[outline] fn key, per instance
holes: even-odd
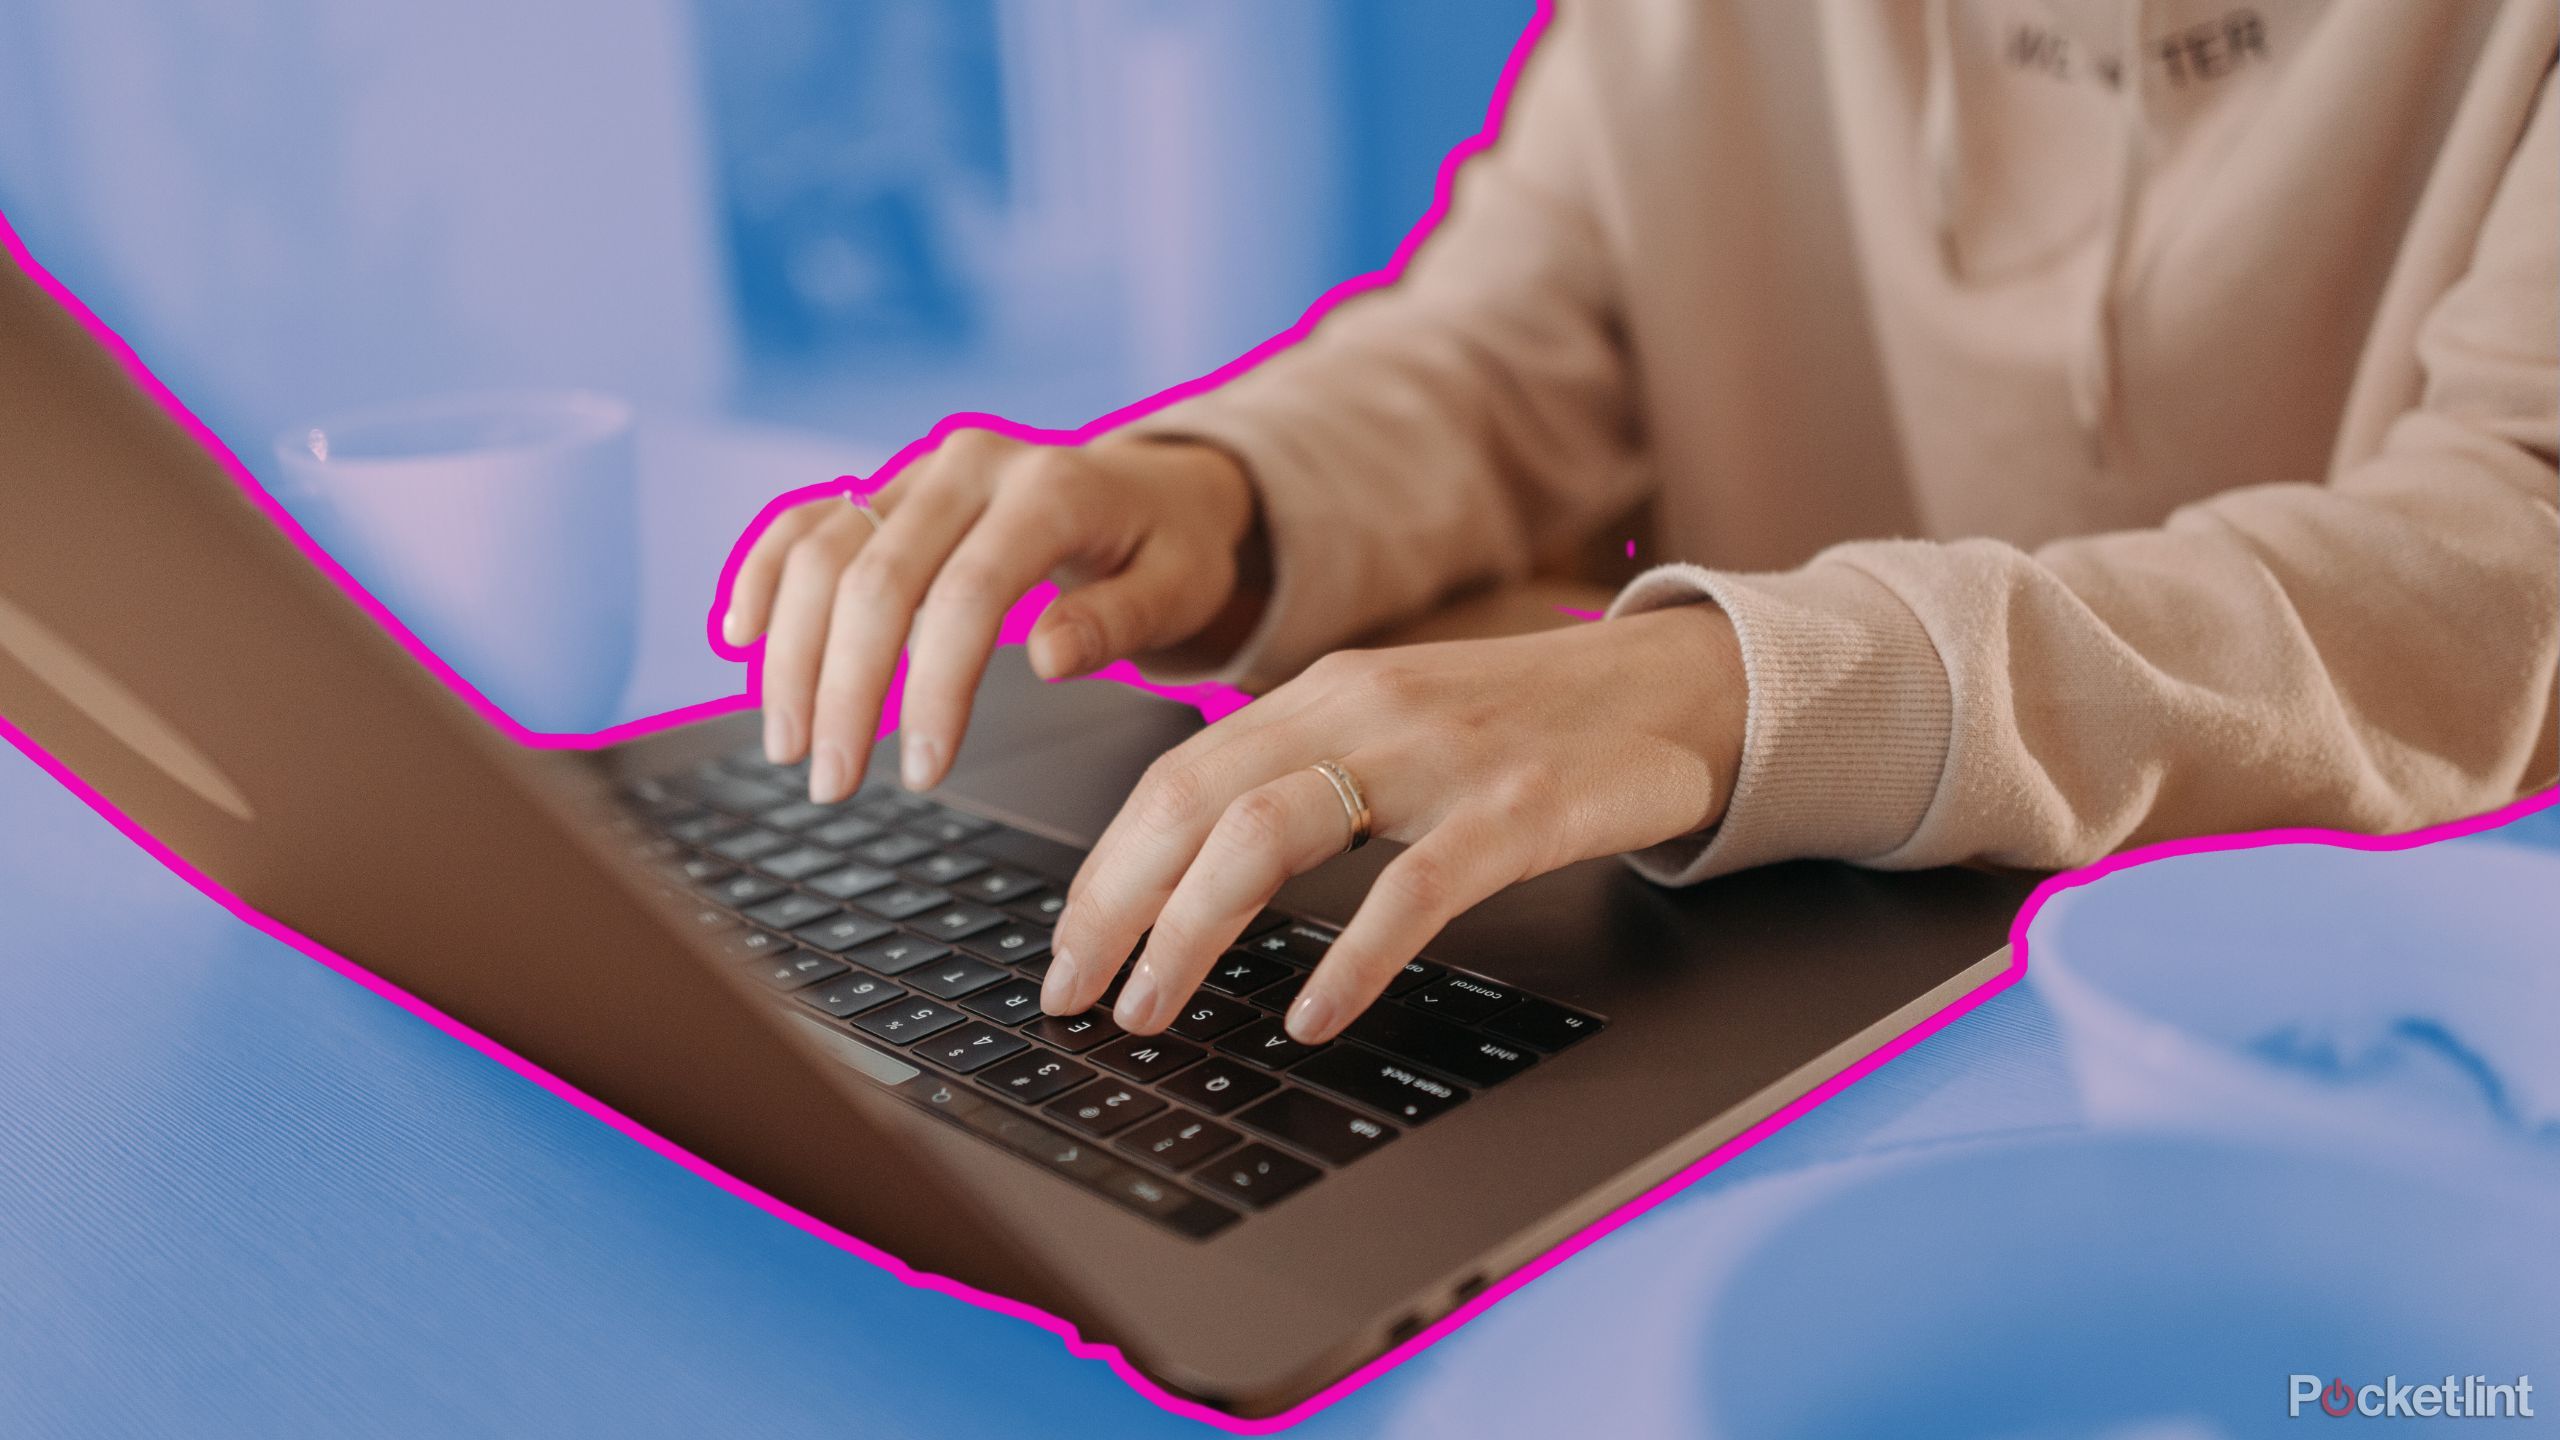
[[[1318,1178],[1318,1169],[1267,1145],[1255,1143],[1207,1166],[1193,1177],[1211,1192],[1256,1209],[1266,1208]]]

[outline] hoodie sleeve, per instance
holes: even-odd
[[[1423,611],[1460,590],[1527,574],[1539,540],[1584,533],[1636,502],[1646,485],[1614,275],[1592,206],[1592,79],[1572,7],[1562,7],[1525,67],[1497,142],[1460,166],[1448,210],[1394,282],[1342,300],[1298,343],[1217,388],[1131,423],[1125,434],[1206,441],[1238,458],[1254,482],[1271,551],[1272,591],[1261,620],[1241,648],[1213,670],[1191,672],[1172,656],[1151,657],[1144,667],[1162,679],[1212,679],[1259,689],[1291,674],[1328,649]]]
[[[1796,571],[1759,576],[1665,566],[1633,581],[1612,613],[1703,601],[1723,605],[1737,624],[1751,692],[1741,778],[1721,826],[1632,858],[1648,877],[1678,884],[1784,857],[1825,856],[1896,868],[1973,861],[2058,869],[2157,838],[2300,824],[2389,832],[2493,807],[2554,776],[2554,669],[2560,640],[2560,116],[2547,83],[2458,278],[2434,305],[2415,338],[2423,389],[2370,457],[2321,482],[2233,489],[2174,513],[2160,528],[2071,539],[2030,553],[1991,541],[1855,543],[1832,548]]]

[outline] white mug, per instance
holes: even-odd
[[[531,730],[554,733],[594,731],[616,721],[632,666],[637,596],[637,508],[632,409],[619,398],[587,391],[460,394],[403,402],[300,426],[277,438],[278,498],[323,547],[433,651],[507,715]]]

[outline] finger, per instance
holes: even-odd
[[[831,595],[822,655],[816,665],[812,693],[810,795],[822,804],[842,800],[860,784],[880,722],[886,692],[918,606],[931,581],[981,511],[984,487],[965,474],[956,481],[920,485],[908,494],[842,570]]]
[[[1396,974],[1456,916],[1524,875],[1517,847],[1520,841],[1510,828],[1468,816],[1453,816],[1387,864],[1353,918],[1322,959],[1285,1016],[1289,1036],[1309,1045],[1329,1040],[1377,999]]]
[[[1242,794],[1224,810],[1158,915],[1117,1005],[1116,1022],[1132,1032],[1151,1035],[1169,1023],[1215,963],[1286,880],[1343,853],[1351,823],[1333,786],[1312,768],[1299,768]]]
[[[1007,612],[1030,588],[1088,540],[1076,502],[1067,491],[1069,468],[1040,462],[1036,454],[999,485],[985,512],[940,568],[925,595],[909,646],[909,669],[900,713],[902,781],[910,790],[926,790],[943,779],[965,733],[968,712]]]
[[[1159,759],[1149,769],[1078,870],[1057,928],[1041,1000],[1050,1013],[1076,1014],[1092,1005],[1155,918],[1217,820],[1237,796],[1305,763],[1301,754],[1313,740],[1303,727],[1233,726],[1223,720]]]
[[[791,545],[819,522],[829,506],[842,503],[831,499],[793,507],[776,516],[755,539],[733,580],[722,627],[723,637],[731,646],[744,646],[763,632],[770,615],[775,588]]]
[[[872,527],[848,505],[838,502],[831,513],[821,518],[790,544],[783,558],[769,616],[761,674],[761,701],[765,718],[765,746],[768,758],[779,765],[795,762],[808,752],[808,700],[825,631],[830,598],[837,579]]]
[[[1201,631],[1226,598],[1210,564],[1189,549],[1157,539],[1143,543],[1124,568],[1112,575],[1064,593],[1045,611],[1027,639],[1028,655],[1037,673],[1050,680],[1084,674],[1113,661],[1173,645]]]

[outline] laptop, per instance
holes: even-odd
[[[1043,685],[1010,653],[989,670],[965,756],[930,799],[876,786],[835,807],[808,804],[799,774],[764,763],[748,711],[591,751],[528,750],[487,725],[319,572],[222,466],[18,266],[0,278],[0,714],[180,857],[272,918],[382,976],[732,1175],[916,1268],[1062,1317],[1174,1396],[1241,1416],[1276,1415],[1319,1393],[1919,1024],[2009,973],[2005,931],[2031,881],[1972,871],[1885,875],[1832,864],[1787,864],[1677,892],[1648,885],[1611,860],[1576,865],[1506,891],[1458,919],[1341,1040],[1310,1049],[1282,1035],[1277,1017],[1395,846],[1378,844],[1291,883],[1163,1037],[1123,1036],[1102,1012],[1048,1018],[1036,1004],[1051,916],[1065,882],[1148,761],[1199,725],[1193,711],[1104,681]]]

